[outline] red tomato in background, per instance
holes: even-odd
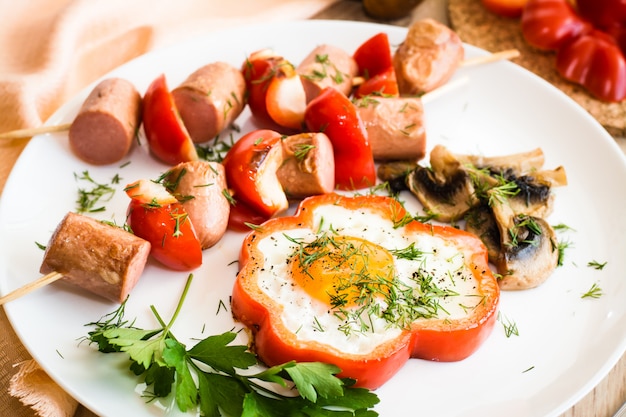
[[[612,28],[616,26],[622,26],[626,24],[626,0],[577,0],[576,4],[580,15],[591,22],[596,27],[604,30]]]
[[[529,44],[538,48],[546,50],[555,50],[570,42],[583,34],[592,30],[593,28],[591,24],[583,19],[577,14],[575,9],[569,4],[567,0],[528,0],[523,12],[521,22],[522,32],[525,39]]]
[[[562,47],[557,53],[556,64],[557,69],[564,78],[582,85],[593,95],[602,100],[610,102],[618,102],[626,98],[626,60],[615,40],[609,34],[595,30],[587,34],[583,35]]]
[[[590,21],[595,27],[611,35],[617,42],[623,54],[626,53],[626,0],[578,0],[577,5],[579,14]]]
[[[131,199],[128,210],[128,223],[135,235],[151,242],[151,255],[162,264],[174,270],[187,271],[195,269],[202,264],[202,249],[192,224],[181,204],[177,203],[153,207],[143,204],[139,199]]]
[[[485,8],[491,12],[504,17],[512,18],[516,18],[521,16],[524,7],[528,0],[481,0],[481,2]]]

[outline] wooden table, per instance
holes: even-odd
[[[573,407],[560,417],[611,417],[626,399],[626,354],[621,359],[605,378],[589,393]],[[6,391],[10,377],[13,373],[13,365],[28,358],[28,354],[20,343],[7,320],[4,310],[0,308],[0,352],[0,387],[4,387],[0,392],[0,415],[8,415],[16,417],[35,417],[35,413],[25,407],[16,399],[9,396]],[[345,0],[338,2],[314,17],[320,19],[335,19],[369,21],[376,21],[364,15],[361,2]],[[0,143],[0,194],[5,183],[13,165],[26,144],[25,140]],[[81,406],[74,417],[92,417],[95,415]],[[410,21],[409,17],[386,23],[404,26],[408,25]],[[420,11],[418,7],[417,13],[430,13],[424,6]],[[435,0],[441,2],[444,0]]]

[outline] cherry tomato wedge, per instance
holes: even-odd
[[[366,131],[355,106],[344,94],[331,87],[327,87],[313,100],[309,103],[305,112],[305,122],[309,130],[313,132],[323,132],[328,136],[333,146],[335,162],[335,182],[337,189],[350,190],[369,187],[376,183],[376,170],[370,144],[368,140]]]
[[[145,180],[140,180],[126,186],[125,191],[131,199],[127,212],[127,222],[135,235],[144,239],[151,243],[151,255],[158,261],[169,268],[182,271],[192,270],[202,265],[202,248],[192,224],[182,204],[177,201],[175,197],[168,193],[163,185]]]
[[[255,211],[243,202],[237,202],[231,206],[228,222],[228,229],[237,232],[247,232],[251,231],[251,226],[259,225],[269,219],[269,217],[262,215]]]
[[[361,98],[368,95],[388,96],[397,97],[399,96],[399,91],[395,71],[392,66],[385,71],[375,75],[366,80],[360,85],[358,87],[355,93],[355,98]]]
[[[143,101],[143,128],[152,154],[166,164],[173,165],[198,159],[197,153],[194,144],[178,114],[173,98],[167,86],[165,76],[160,74],[151,84],[146,91]]]
[[[382,32],[375,35],[367,40],[357,48],[353,55],[358,67],[360,75],[366,78],[370,78],[376,75],[384,72],[393,67],[391,50],[387,34]]]
[[[149,207],[135,200],[131,200],[128,211],[128,223],[134,234],[152,243],[151,255],[158,261],[170,269],[182,271],[194,270],[202,264],[202,250],[194,229],[185,211],[180,203],[157,207]]]
[[[288,208],[288,200],[281,186],[276,173],[283,161],[281,141],[282,135],[274,130],[261,129],[249,133],[241,137],[228,152],[223,161],[228,185],[236,201],[242,202],[260,215],[268,218]]]

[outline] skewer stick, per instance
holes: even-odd
[[[431,102],[436,100],[440,97],[447,94],[451,91],[456,89],[468,83],[469,79],[467,76],[454,79],[439,87],[426,93],[420,97],[423,104],[425,105]]]
[[[15,130],[3,133],[0,133],[0,140],[5,139],[19,139],[28,138],[39,134],[60,132],[64,131],[69,130],[71,124],[66,124],[46,126],[43,126],[35,128],[31,128]]]
[[[458,67],[468,67],[490,63],[495,62],[502,60],[507,60],[515,58],[520,56],[519,50],[515,49],[509,49],[487,55],[471,58],[460,62]],[[352,82],[353,86],[358,86],[367,80],[363,76],[354,77]]]
[[[37,289],[47,285],[63,277],[63,274],[56,272],[52,272],[36,280],[17,289],[0,298],[0,305],[13,300],[29,293]]]
[[[515,58],[520,56],[519,50],[515,49],[509,49],[487,55],[472,58],[462,61],[459,65],[459,67],[466,67],[494,62],[502,60],[507,60]]]
[[[21,129],[2,133],[0,133],[0,140],[7,139],[19,139],[28,138],[40,134],[60,132],[69,130],[71,123],[66,124],[47,126],[43,126],[36,128]],[[462,61],[459,65],[459,67],[467,67],[489,63],[504,60],[512,59],[518,57],[521,53],[516,49],[511,49],[473,58]],[[362,77],[355,77],[353,80],[353,85],[357,86],[361,84],[366,80]]]

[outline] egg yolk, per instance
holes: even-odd
[[[357,237],[341,236],[320,236],[313,242],[301,245],[291,259],[291,269],[292,277],[299,286],[312,297],[334,308],[348,308],[362,304],[365,298],[384,294],[389,292],[389,287],[394,275],[393,257],[386,249],[374,243]]]

